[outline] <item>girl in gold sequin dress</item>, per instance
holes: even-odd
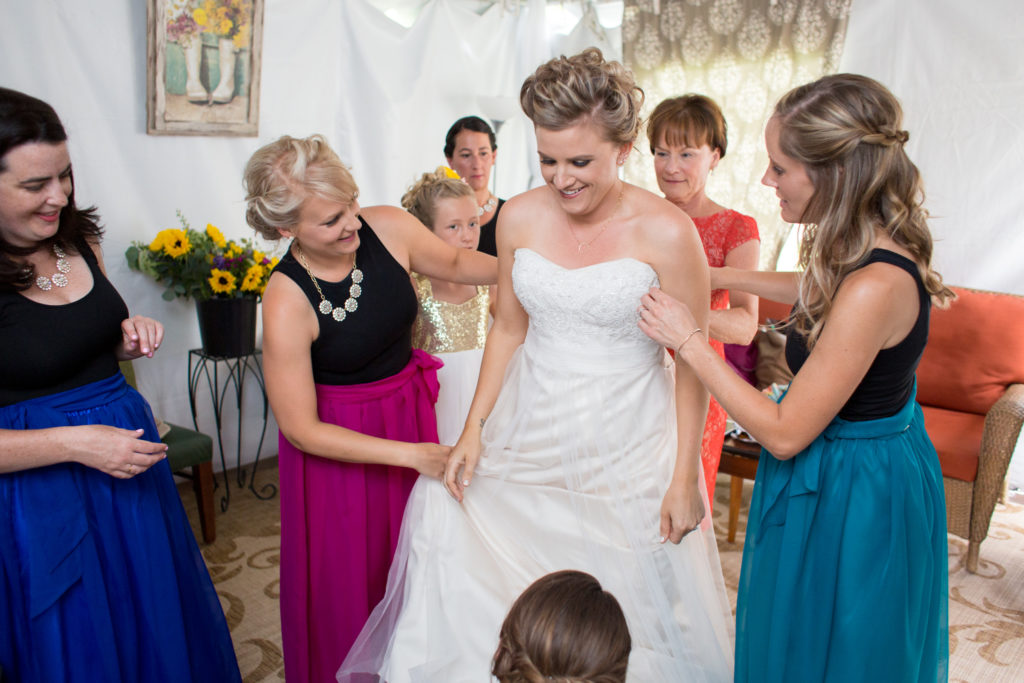
[[[436,408],[439,440],[442,444],[453,445],[460,435],[474,394],[489,323],[491,296],[489,287],[459,284],[412,273],[411,277],[417,294],[419,309],[413,332],[413,346],[439,357],[445,364],[438,372],[440,387]],[[455,247],[476,250],[480,239],[479,212],[472,188],[449,169],[440,166],[436,171],[424,174],[402,197],[402,206],[445,241]]]

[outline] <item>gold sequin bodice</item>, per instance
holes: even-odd
[[[440,301],[434,298],[429,278],[414,272],[413,276],[418,302],[418,312],[413,331],[412,346],[432,354],[455,352],[483,348],[488,330],[489,314],[489,289],[485,286],[478,286],[476,296],[460,304]]]

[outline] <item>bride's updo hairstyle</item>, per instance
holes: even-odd
[[[866,260],[872,247],[875,231],[879,228],[914,255],[927,290],[940,306],[954,295],[930,266],[933,246],[923,202],[924,195],[919,171],[903,149],[910,135],[902,127],[902,108],[890,90],[871,78],[852,74],[835,74],[796,88],[782,97],[772,114],[779,124],[779,144],[783,153],[802,164],[815,189],[800,221],[807,224],[800,245],[801,279],[797,329],[808,336],[808,348],[812,347],[822,328],[842,279]]]
[[[571,57],[560,56],[545,63],[523,82],[520,94],[521,108],[536,127],[557,131],[565,129],[585,120],[594,122],[604,131],[606,139],[617,144],[633,143],[639,133],[641,122],[640,112],[644,98],[643,91],[636,85],[632,73],[618,62],[605,60],[600,50],[593,47]]]
[[[475,194],[472,187],[451,171],[442,166],[432,172],[424,173],[417,182],[412,185],[402,197],[401,202],[402,207],[427,227],[432,229],[435,216],[437,202],[442,199],[468,197],[475,198]]]
[[[574,570],[563,570],[546,575],[529,586],[513,604],[500,630],[499,644],[492,665],[492,673],[500,683],[625,683],[631,640],[626,621],[618,601],[590,574]]]
[[[358,197],[358,189],[351,174],[321,135],[314,135],[303,139],[284,136],[258,149],[247,162],[243,177],[243,184],[246,194],[246,222],[260,235],[269,240],[281,239],[280,229],[288,229],[298,224],[301,207],[307,198],[315,196],[345,204],[353,202]]]

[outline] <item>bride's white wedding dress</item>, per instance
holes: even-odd
[[[678,545],[659,542],[659,512],[677,454],[673,372],[664,350],[638,330],[638,300],[658,280],[651,266],[630,257],[577,269],[565,269],[529,249],[516,249],[512,277],[514,291],[530,318],[526,340],[510,359],[501,392],[483,431],[483,455],[462,505],[450,498],[439,481],[421,477],[410,498],[386,596],[371,617],[338,675],[338,681],[477,683],[487,681],[501,623],[515,598],[533,581],[551,571],[572,568],[590,572],[619,600],[627,617],[633,644],[629,665],[630,682],[732,681],[732,622],[714,536],[707,521]]]

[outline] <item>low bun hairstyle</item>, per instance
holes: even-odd
[[[321,135],[314,135],[306,138],[283,137],[258,149],[247,162],[243,177],[243,184],[246,194],[246,222],[262,237],[269,240],[281,239],[279,230],[294,227],[298,222],[302,205],[309,196],[316,196],[346,204],[354,202],[358,195],[358,189],[351,174]]]

